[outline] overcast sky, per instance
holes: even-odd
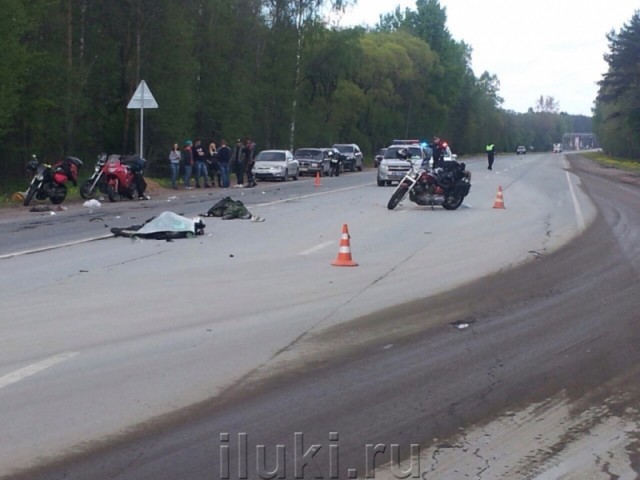
[[[500,95],[504,99],[503,108],[525,113],[541,95],[554,97],[562,111],[572,114],[590,115],[598,88],[596,84],[608,68],[602,56],[609,51],[605,34],[612,30],[620,31],[624,24],[628,24],[636,9],[640,8],[633,0],[599,0],[593,1],[571,0],[440,0],[440,5],[446,8],[448,29],[456,40],[463,41],[472,47],[472,67],[477,78],[484,70],[497,75],[500,82]],[[397,4],[415,10],[415,0],[358,0],[358,5],[348,10],[339,21],[343,27],[357,24],[376,25],[380,14],[394,11]]]

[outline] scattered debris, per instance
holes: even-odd
[[[470,327],[471,325],[475,323],[475,320],[462,320],[451,323],[452,326],[460,330],[466,329]]]
[[[84,202],[83,206],[89,208],[97,208],[101,207],[102,204],[97,200],[96,199],[92,199]]]
[[[14,202],[23,202],[25,198],[26,192],[16,192],[12,194],[11,199]]]
[[[36,205],[32,207],[31,207],[29,211],[32,212],[51,212],[55,214],[50,206],[46,205]]]

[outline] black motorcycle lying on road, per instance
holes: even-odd
[[[438,167],[428,171],[423,167],[412,163],[410,169],[399,183],[388,203],[388,209],[393,210],[409,193],[409,199],[418,205],[425,206],[441,206],[447,210],[455,210],[461,205],[465,197],[469,194],[471,173],[465,169],[465,164],[454,160],[444,162]],[[399,156],[403,155],[399,151]]]
[[[38,200],[45,200],[49,198],[53,204],[60,204],[65,200],[67,193],[66,182],[71,181],[75,187],[77,184],[78,171],[82,165],[82,161],[75,157],[66,157],[52,165],[39,162],[34,154],[33,159],[27,163],[27,170],[33,175],[29,186],[25,194],[23,205],[28,206],[34,197]]]

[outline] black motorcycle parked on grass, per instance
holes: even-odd
[[[107,191],[106,187],[107,185],[104,169],[107,159],[107,154],[101,154],[98,159],[94,168],[94,172],[91,177],[81,184],[79,191],[82,198],[88,200],[95,198],[97,190],[106,195]]]
[[[23,201],[23,206],[29,206],[34,198],[41,201],[49,198],[52,203],[56,205],[60,204],[65,200],[67,193],[66,181],[71,181],[76,187],[78,171],[83,164],[81,160],[75,157],[66,157],[52,165],[39,162],[34,154],[33,159],[27,163],[26,169],[33,175]]]

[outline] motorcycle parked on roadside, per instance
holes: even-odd
[[[338,154],[334,154],[334,152],[329,151],[327,155],[329,159],[330,166],[329,171],[329,176],[339,176],[343,169],[341,156]]]
[[[139,157],[135,156],[128,160],[123,159],[120,155],[109,155],[103,168],[105,176],[105,188],[107,196],[111,202],[115,202],[120,198],[125,197],[129,199],[142,198],[144,194],[146,183],[142,177],[142,171],[144,167],[144,160]]]
[[[23,201],[23,206],[28,206],[34,198],[41,201],[49,198],[52,203],[57,205],[62,203],[65,199],[67,194],[67,181],[71,181],[76,187],[78,171],[83,164],[81,160],[75,157],[66,157],[62,160],[57,162],[52,165],[39,162],[34,154],[33,159],[27,163],[27,170],[33,175]]]
[[[447,210],[455,210],[460,206],[470,190],[470,181],[471,175],[469,171],[465,170],[465,164],[453,160],[444,162],[444,166],[430,170],[426,170],[421,166],[413,164],[410,169],[399,183],[388,202],[388,209],[393,210],[409,193],[409,199],[418,205],[425,206],[441,206]]]
[[[97,191],[107,194],[106,186],[105,169],[104,169],[107,159],[107,154],[100,154],[94,168],[94,172],[90,178],[84,181],[80,187],[80,194],[82,198],[88,200],[93,199],[96,195]]]

